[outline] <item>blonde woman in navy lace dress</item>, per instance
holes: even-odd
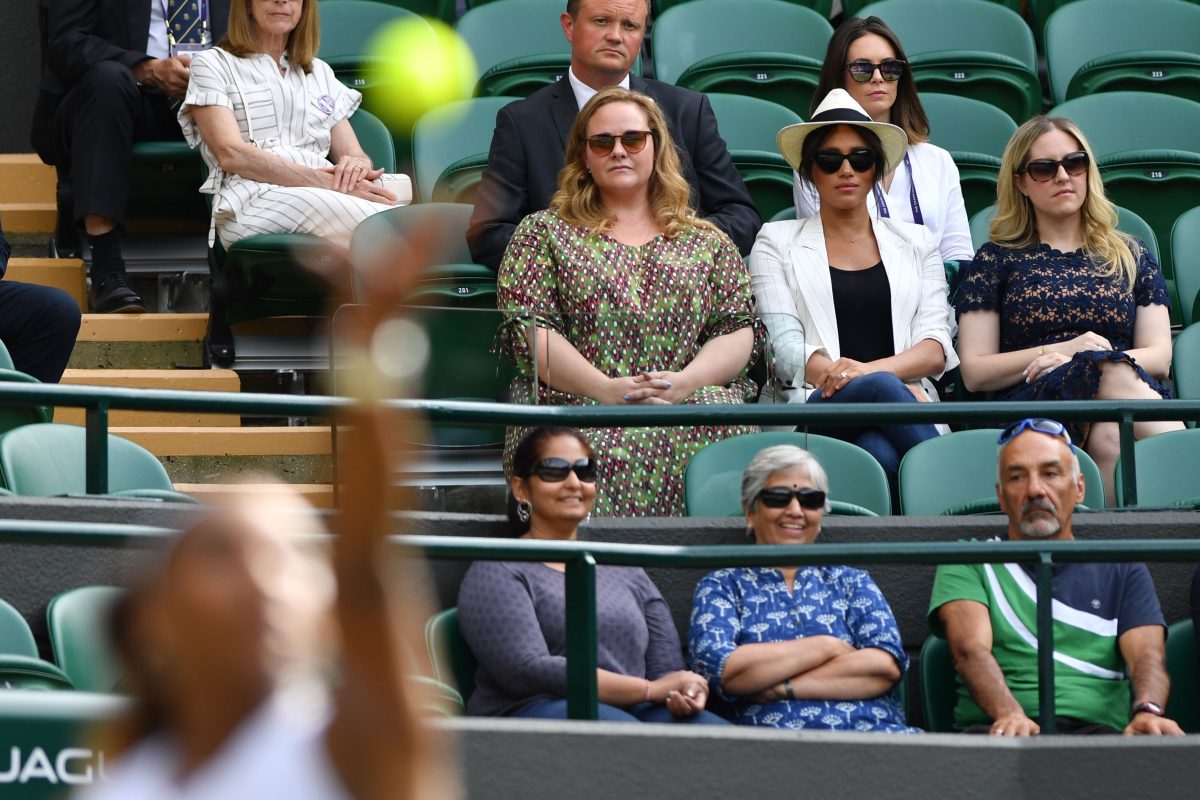
[[[1158,264],[1142,242],[1116,230],[1117,214],[1105,194],[1090,146],[1077,126],[1068,119],[1038,116],[1025,123],[1012,137],[1003,157],[996,216],[991,225],[990,241],[981,248],[957,291],[956,308],[959,318],[958,349],[965,386],[971,391],[993,391],[999,399],[1026,400],[1071,399],[1157,399],[1171,396],[1162,382],[1169,372],[1172,352],[1167,289]],[[1119,434],[1116,422],[1071,425],[1072,436],[1098,463],[1111,502],[1113,469],[1119,453]],[[1179,422],[1144,422],[1134,425],[1137,438],[1183,427]]]

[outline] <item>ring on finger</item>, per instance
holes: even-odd
[[[841,371],[840,375],[841,380],[846,378],[848,373],[846,371]]]

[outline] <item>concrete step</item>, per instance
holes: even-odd
[[[116,386],[134,388],[169,389],[233,392],[240,391],[240,382],[236,373],[231,370],[115,369],[67,369],[61,383],[79,385]],[[238,427],[241,421],[238,414],[203,414],[196,412],[150,412],[117,410],[110,413],[110,426],[187,427]],[[84,410],[72,408],[57,408],[53,421],[73,424],[84,424]]]
[[[6,232],[48,234],[54,231],[56,223],[56,203],[52,200],[48,202],[0,202],[0,214]]]
[[[206,313],[156,313],[136,315],[108,314],[85,314],[69,366],[75,369],[148,369],[169,370],[177,366],[200,367],[203,362],[202,344],[207,318]]]
[[[327,426],[299,427],[270,426],[256,427],[127,427],[110,427],[112,433],[138,443],[158,456],[174,482],[209,483],[239,479],[255,480],[267,473],[289,483],[326,483],[332,481],[331,433]]]
[[[0,203],[55,203],[56,175],[53,167],[42,163],[39,157],[33,153],[21,153],[19,154],[0,154]],[[9,226],[7,217],[4,225]]]
[[[260,494],[273,488],[271,484],[252,483],[223,484],[219,483],[175,483],[176,490],[194,496],[203,503],[223,494],[238,493]],[[329,509],[334,507],[333,485],[318,483],[316,484],[291,484],[292,488],[304,497],[317,508]]]
[[[77,259],[60,259],[25,257],[15,257],[10,259],[4,279],[57,288],[69,293],[81,308],[86,308],[86,271],[82,261]]]

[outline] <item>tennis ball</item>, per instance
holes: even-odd
[[[368,84],[368,106],[393,130],[408,131],[423,114],[435,108],[472,97],[478,76],[475,60],[469,46],[452,28],[436,20],[410,18],[390,23],[371,39],[368,48],[371,59],[367,72]]]

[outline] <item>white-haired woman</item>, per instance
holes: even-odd
[[[737,724],[858,731],[915,732],[906,723],[897,688],[908,663],[889,604],[867,572],[843,566],[814,567],[743,567],[717,570],[701,580],[695,593],[688,645],[693,669],[708,678],[711,688],[733,703]],[[742,500],[749,533],[757,544],[809,544],[816,540],[827,505],[828,480],[822,466],[809,452],[790,444],[762,449],[746,468],[742,482]]]

